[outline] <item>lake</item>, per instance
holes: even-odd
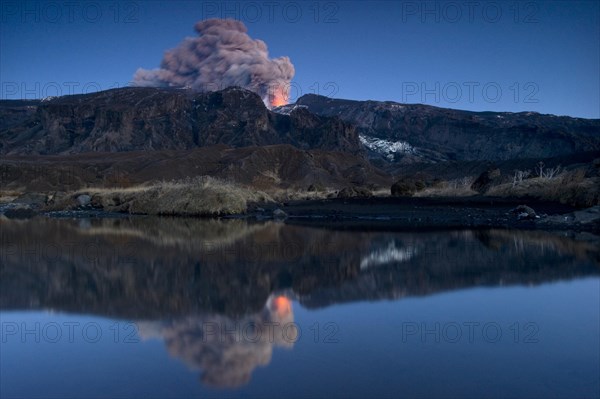
[[[600,253],[596,240],[563,233],[500,230],[390,231],[383,229],[324,229],[305,224],[142,217],[129,218],[0,220],[0,325],[0,393],[2,397],[300,397],[486,397],[519,398],[598,397],[600,393]]]

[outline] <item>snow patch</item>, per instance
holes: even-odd
[[[391,141],[367,136],[363,135],[359,135],[359,138],[362,144],[369,149],[385,156],[388,159],[393,161],[395,154],[404,154],[415,153],[415,148],[408,143],[403,141]]]
[[[277,107],[273,108],[272,111],[281,114],[286,115],[290,115],[293,110],[300,108],[307,108],[309,107],[305,105],[290,104]]]

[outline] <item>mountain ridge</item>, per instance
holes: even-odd
[[[0,102],[0,153],[4,155],[37,155],[70,154],[88,152],[114,152],[144,150],[179,150],[223,144],[233,147],[259,146],[282,144],[290,144],[300,149],[317,149],[348,152],[358,154],[362,148],[354,127],[336,118],[318,116],[307,112],[284,115],[273,113],[266,108],[261,98],[253,92],[234,87],[215,92],[197,93],[187,90],[168,88],[156,88],[128,87],[89,94],[58,97],[45,101],[31,102]]]
[[[89,152],[112,152],[170,150],[186,150],[223,144],[235,148],[287,144],[303,150],[315,149],[348,153],[360,157],[366,156],[378,167],[419,163],[436,163],[448,161],[504,161],[512,159],[552,158],[600,150],[600,119],[588,119],[527,112],[479,112],[450,109],[421,104],[404,104],[388,101],[334,99],[314,94],[303,95],[295,103],[269,110],[257,94],[234,86],[220,91],[199,93],[179,88],[126,87],[94,93],[35,100],[0,100],[0,155],[34,155],[73,154]]]
[[[486,111],[480,112],[451,109],[421,104],[405,104],[387,101],[333,99],[315,94],[306,94],[287,107],[299,106],[320,116],[335,116],[356,126],[359,134],[393,142],[404,142],[415,148],[416,156],[402,154],[395,160],[409,163],[426,160],[435,161],[505,160],[516,158],[552,157],[600,149],[600,119],[588,119],[529,112],[498,112]],[[371,153],[371,158],[377,158],[376,154]]]

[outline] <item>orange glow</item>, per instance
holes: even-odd
[[[284,87],[276,87],[273,91],[270,97],[270,103],[272,107],[277,107],[285,105],[288,103],[288,94]]]
[[[279,96],[275,95],[273,99],[271,103],[271,104],[273,107],[277,107],[282,106],[287,104],[287,102],[283,96]]]
[[[278,316],[281,318],[288,316],[291,312],[292,311],[291,306],[291,302],[287,297],[283,296],[279,296],[274,299],[273,303],[274,309]]]

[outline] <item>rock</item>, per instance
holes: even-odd
[[[337,198],[343,198],[364,197],[370,197],[374,194],[372,194],[371,190],[367,189],[367,188],[351,186],[352,187],[346,187],[341,190],[337,193]]]
[[[45,205],[47,200],[47,195],[42,193],[30,192],[32,193],[26,193],[16,198],[12,203],[17,204],[21,204],[29,206],[35,208],[39,208]]]
[[[86,194],[81,194],[83,195],[79,195],[76,199],[80,206],[83,207],[90,205],[91,201],[91,196]]]
[[[391,186],[391,196],[412,196],[417,192],[423,190],[426,186],[425,182],[418,180],[414,180],[409,179],[403,180],[397,182]]]
[[[283,219],[287,218],[288,214],[279,208],[278,208],[274,210],[272,214],[274,219]]]
[[[65,199],[67,196],[66,192],[61,191],[57,191],[48,195],[47,198],[46,204],[49,205],[53,205],[60,202]]]
[[[520,220],[527,220],[536,219],[537,217],[536,213],[531,207],[524,205],[519,205],[511,210],[510,213],[515,214],[517,215],[517,219]]]
[[[90,202],[91,207],[98,209],[102,209],[104,208],[102,196],[98,194],[96,194],[91,197]],[[118,196],[114,196],[117,197],[117,202],[120,202],[118,198]],[[120,204],[116,204],[114,205],[118,205]]]
[[[488,191],[492,186],[497,185],[501,183],[501,171],[497,168],[490,168],[481,174],[471,185],[471,189],[478,192],[482,194]]]
[[[7,218],[16,219],[25,219],[33,217],[37,214],[33,208],[30,205],[24,204],[16,207],[10,208],[5,211],[4,214]]]
[[[317,183],[315,184],[310,184],[307,189],[307,192],[315,192],[324,191],[325,189],[322,184]]]
[[[570,229],[575,228],[575,229],[582,228],[600,235],[600,206],[595,206],[589,208],[572,212],[567,214],[557,215],[549,215],[544,218],[537,221],[539,225],[545,228],[559,228],[563,229],[566,228]]]
[[[596,206],[578,211],[573,212],[573,215],[576,221],[583,224],[600,222],[600,206]]]

